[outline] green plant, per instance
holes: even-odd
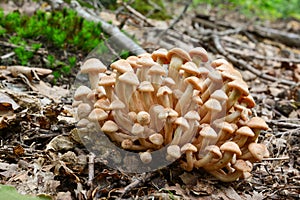
[[[0,200],[17,200],[15,199],[22,200],[51,200],[51,197],[49,196],[44,195],[36,196],[22,195],[18,193],[16,189],[12,186],[4,185],[0,185]]]

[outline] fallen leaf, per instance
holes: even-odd
[[[74,146],[74,145],[70,138],[66,136],[60,135],[59,135],[55,137],[47,144],[46,149],[46,151],[52,150],[55,151],[59,151],[63,150],[65,151],[70,150],[75,147]]]
[[[12,109],[15,110],[19,108],[20,106],[9,96],[1,92],[0,93],[0,111],[4,110],[8,110]]]

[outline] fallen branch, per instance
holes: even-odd
[[[256,69],[249,64],[245,61],[240,59],[238,59],[234,56],[225,51],[225,50],[222,45],[221,45],[219,36],[217,34],[213,34],[212,37],[214,44],[219,53],[220,53],[228,59],[228,60],[236,65],[240,65],[243,68],[249,71],[259,77],[266,80],[275,82],[290,86],[294,86],[297,84],[293,81],[291,81],[283,79],[279,79],[275,77],[262,73],[263,72],[257,69]]]

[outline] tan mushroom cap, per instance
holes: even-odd
[[[252,168],[252,164],[249,162],[247,162],[241,159],[238,159],[233,166],[233,168],[239,171],[246,172],[251,172]]]
[[[176,48],[176,47],[170,50],[169,51],[167,55],[168,60],[171,60],[172,56],[176,55],[178,57],[182,59],[184,63],[189,61],[193,61],[192,60],[190,56],[187,52],[180,48]]]
[[[247,126],[243,126],[239,128],[235,133],[235,134],[249,137],[254,137],[255,135],[255,133]]]
[[[200,47],[195,47],[197,48],[194,48],[189,51],[189,55],[193,58],[194,57],[200,57],[202,62],[207,62],[208,60],[208,54],[206,50],[204,48]]]
[[[100,108],[106,111],[109,111],[110,109],[110,104],[109,100],[105,99],[102,98],[102,99],[97,100],[94,105],[94,108]]]
[[[158,116],[158,118],[162,120],[167,118],[170,117],[178,117],[179,114],[173,109],[171,108],[164,108],[163,112],[160,112]]]
[[[187,121],[184,117],[180,117],[176,119],[174,123],[174,124],[178,124],[176,125],[183,127],[185,129],[189,129],[190,127]]]
[[[149,113],[145,111],[141,111],[137,114],[136,118],[138,123],[142,125],[148,125],[150,123],[151,119],[151,117]]]
[[[208,100],[204,103],[204,105],[208,110],[215,111],[221,111],[222,109],[222,107],[219,101],[215,99],[212,99],[212,98]]]
[[[216,121],[216,123],[214,123],[218,129],[219,128],[221,130],[222,130],[230,134],[234,133],[237,127],[234,123],[234,125],[229,123],[225,121],[220,122]]]
[[[224,91],[220,89],[216,90],[212,93],[210,97],[219,101],[229,100],[228,99],[228,97]]]
[[[86,60],[81,67],[81,71],[79,72],[84,73],[93,73],[97,74],[98,73],[102,73],[106,71],[107,69],[107,68],[99,59],[95,58],[90,58]]]
[[[101,132],[102,131],[105,133],[112,133],[118,131],[119,127],[118,126],[115,122],[111,120],[109,120],[105,121],[105,122],[101,128]]]
[[[140,59],[136,56],[130,56],[126,58],[126,61],[130,64],[133,69],[136,69],[141,67],[141,65],[137,64],[137,60]]]
[[[142,66],[143,67],[147,67],[145,68],[150,67],[154,66],[152,65],[157,65],[157,63],[152,60],[154,59],[152,59],[150,55],[150,57],[146,56],[144,56],[140,57],[137,61],[137,64]]]
[[[209,126],[204,126],[206,127],[203,127],[199,133],[202,137],[208,139],[208,140],[212,140],[216,139],[218,135],[217,134],[213,128]]]
[[[190,143],[187,143],[181,147],[181,153],[185,153],[186,151],[197,152],[197,149],[195,145],[194,147],[194,145]]]
[[[74,97],[75,100],[78,101],[82,100],[82,99],[87,97],[88,94],[92,91],[89,87],[81,85],[81,86],[78,87],[75,92]]]
[[[229,66],[230,65],[228,61],[222,58],[214,60],[211,62],[211,66],[215,68],[216,68],[222,65],[228,65]]]
[[[152,85],[149,81],[143,81],[139,84],[138,89],[140,92],[152,92],[154,91],[154,87]]]
[[[139,82],[138,78],[135,73],[131,71],[128,71],[123,74],[118,77],[119,81],[121,81],[130,85],[138,86],[139,84]]]
[[[228,86],[235,89],[239,90],[241,93],[241,94],[246,96],[250,94],[249,93],[248,86],[246,82],[240,79],[235,79],[237,80],[234,80],[228,83]]]
[[[223,158],[222,157],[222,154],[219,147],[215,145],[210,145],[206,147],[205,150],[206,151],[208,151],[212,153],[219,159]]]
[[[264,158],[267,157],[269,157],[269,152],[265,145],[260,143],[253,143],[255,142],[248,144],[248,148],[253,157],[257,160],[260,161]]]
[[[167,57],[168,51],[166,49],[162,48],[155,50],[151,55],[152,59],[155,61],[157,61],[159,59],[163,64],[167,64],[169,61]]]
[[[158,145],[162,145],[164,141],[164,139],[162,135],[158,133],[155,133],[149,136],[149,139],[153,144]]]
[[[98,85],[103,86],[111,86],[115,84],[116,80],[113,76],[103,76],[98,83]]]
[[[92,110],[88,117],[89,120],[92,121],[97,122],[95,121],[100,121],[104,120],[108,118],[108,114],[102,109],[98,108],[96,108]]]
[[[200,79],[194,76],[191,76],[186,78],[185,77],[184,81],[186,84],[190,84],[192,85],[194,89],[202,91],[203,89],[203,87],[202,87]]]
[[[199,73],[199,71],[197,65],[193,62],[187,62],[181,66],[180,69],[184,70],[185,72],[193,75],[198,75]]]
[[[156,97],[164,96],[162,95],[168,94],[172,94],[173,92],[170,88],[166,86],[163,86],[159,88],[156,95],[158,96]]]
[[[240,99],[240,103],[242,104],[246,104],[248,108],[253,108],[256,104],[252,96],[249,94],[248,96],[244,96]]]
[[[136,123],[132,126],[131,133],[137,136],[141,136],[145,129],[144,126],[140,125],[142,124]]]
[[[253,129],[255,129],[268,130],[269,128],[265,121],[262,118],[258,117],[252,117],[247,124],[247,126],[248,126]]]
[[[228,141],[226,142],[220,146],[220,150],[222,151],[229,152],[233,153],[239,156],[242,154],[242,153],[239,147],[235,142]]]
[[[171,145],[167,147],[167,154],[170,156],[172,157],[170,158],[177,159],[181,157],[181,151],[179,146],[177,145]]]
[[[200,119],[199,113],[198,112],[194,110],[191,110],[187,112],[184,116],[185,119],[190,120],[195,120],[199,121]]]
[[[92,109],[92,107],[87,103],[83,103],[79,104],[79,105],[77,109],[77,116],[80,118],[78,119],[86,118],[90,113]]]
[[[123,109],[126,107],[124,103],[121,101],[117,99],[113,101],[112,101],[110,105],[110,109],[112,110],[116,110]]]
[[[112,69],[113,69],[119,72],[120,73],[124,73],[129,71],[133,72],[133,68],[131,66],[129,62],[123,59],[119,59],[121,60],[118,60],[114,62],[110,65]]]
[[[152,75],[158,75],[165,76],[166,74],[166,72],[162,66],[158,64],[155,64],[148,70],[147,74],[151,76]]]
[[[201,74],[201,77],[207,77],[210,71],[206,68],[204,67],[199,67],[198,70],[200,76]]]
[[[152,156],[150,152],[146,151],[147,152],[142,152],[139,154],[141,161],[145,164],[149,164],[152,160]]]

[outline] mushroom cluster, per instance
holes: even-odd
[[[81,73],[89,74],[90,88],[86,86],[79,86],[74,95],[74,105],[77,109],[78,124],[80,127],[87,126],[88,122],[97,123],[102,131],[117,145],[128,151],[138,152],[141,160],[144,164],[152,163],[152,152],[166,147],[165,159],[169,161],[180,159],[181,166],[188,171],[195,169],[202,168],[221,180],[227,182],[249,176],[253,162],[259,161],[268,156],[268,151],[264,145],[256,142],[261,130],[267,130],[268,126],[262,118],[252,116],[251,109],[256,105],[249,92],[248,87],[241,75],[230,63],[223,59],[219,59],[209,62],[207,52],[202,47],[196,47],[187,52],[179,48],[174,48],[170,50],[160,49],[153,52],[117,60],[107,67],[97,58],[91,58],[85,61],[81,68]]]

